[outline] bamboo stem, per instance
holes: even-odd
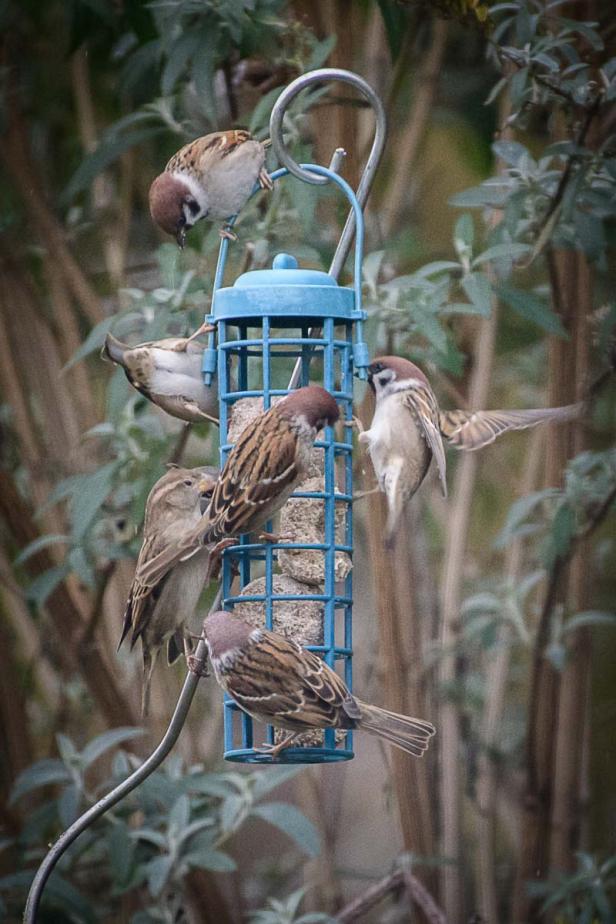
[[[443,866],[441,870],[442,901],[446,915],[453,924],[464,920],[464,902],[461,871],[461,765],[459,717],[457,707],[452,701],[442,700],[439,724],[439,737],[441,760],[440,801],[441,833],[441,851],[444,857],[455,862]],[[479,461],[477,454],[464,454],[458,463],[452,493],[442,580],[441,613],[442,625],[442,648],[444,652],[452,652],[457,642],[466,542],[470,521],[471,506]],[[469,403],[471,407],[481,408],[486,406],[490,383],[497,326],[497,307],[494,303],[490,319],[482,323],[479,331],[475,363],[470,385]],[[440,663],[439,678],[442,690],[450,687],[456,680],[456,660],[454,654],[445,654]]]

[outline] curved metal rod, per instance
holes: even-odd
[[[316,83],[337,80],[351,85],[361,92],[367,99],[375,113],[375,134],[372,146],[356,191],[356,197],[363,211],[385,146],[387,130],[386,114],[381,100],[371,86],[361,77],[353,72],[338,68],[321,68],[296,78],[279,96],[272,110],[270,121],[270,136],[273,148],[281,163],[296,177],[312,184],[322,184],[329,181],[325,178],[317,177],[300,166],[294,159],[286,147],[282,132],[284,114],[290,103],[303,89]],[[352,209],[347,219],[329,270],[330,274],[337,279],[346,260],[355,230],[355,221]]]
[[[145,762],[126,779],[92,806],[71,825],[58,839],[46,855],[35,876],[30,888],[23,916],[23,924],[36,924],[36,918],[44,888],[50,875],[61,857],[82,832],[138,786],[156,769],[160,766],[175,744],[182,730],[200,678],[195,672],[189,671],[185,680],[174,712],[166,732],[156,749]],[[204,640],[200,638],[194,656],[196,660],[205,663],[207,658],[207,647]],[[210,610],[212,612],[219,608],[222,598],[222,587],[220,587]]]

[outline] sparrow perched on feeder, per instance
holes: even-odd
[[[159,572],[155,581],[151,581],[143,576],[149,562],[163,551],[175,549],[187,530],[199,521],[210,500],[218,474],[217,470],[207,467],[189,469],[177,467],[170,470],[155,483],[147,499],[142,544],[124,615],[123,628],[118,649],[131,631],[131,650],[140,637],[142,645],[144,674],[142,700],[142,716],[147,716],[151,678],[156,657],[163,646],[168,642],[168,663],[172,663],[184,651],[187,656],[192,648],[186,629],[195,611],[208,572],[208,549],[202,548],[187,561],[176,561],[164,572]]]
[[[311,729],[360,729],[384,739],[416,757],[422,757],[435,730],[431,723],[399,714],[365,703],[353,696],[341,678],[317,655],[305,649],[298,643],[273,632],[254,628],[228,612],[218,611],[205,618],[204,630],[211,662],[217,681],[244,711],[256,720],[287,730],[290,734],[276,745],[265,745],[263,750],[275,758],[301,734]]]
[[[445,454],[443,440],[458,449],[473,451],[489,444],[506,431],[524,429],[543,422],[570,420],[579,414],[581,405],[531,410],[441,411],[426,375],[415,365],[402,357],[384,356],[376,358],[368,368],[368,382],[376,397],[376,406],[370,429],[360,433],[359,441],[367,446],[377,478],[379,489],[387,495],[389,512],[386,530],[386,543],[391,544],[402,508],[419,488],[434,456],[436,462],[443,494],[447,495]]]
[[[150,212],[155,223],[165,232],[175,236],[180,249],[184,246],[187,231],[200,219],[227,220],[242,208],[250,196],[256,182],[263,188],[272,189],[272,182],[265,168],[265,145],[245,130],[231,130],[205,135],[182,147],[168,162],[163,172],[152,183],[149,193]],[[227,228],[222,227],[221,236],[235,239],[235,235]]]
[[[144,576],[151,584],[178,561],[186,559],[205,545],[219,543],[212,551],[212,559],[235,537],[257,530],[281,508],[299,484],[305,479],[309,468],[314,440],[325,425],[332,425],[338,420],[339,410],[333,397],[322,386],[310,385],[293,392],[254,419],[243,431],[229,454],[212,495],[208,509],[201,519],[186,532],[178,544],[165,549],[152,559],[144,569]]]
[[[169,338],[158,341],[143,343],[132,347],[118,340],[110,332],[106,337],[102,355],[122,367],[130,384],[143,395],[170,415],[185,421],[196,423],[207,421],[218,423],[218,390],[214,383],[210,388],[203,383],[202,366],[204,346],[188,338]]]

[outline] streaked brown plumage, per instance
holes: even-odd
[[[367,445],[380,489],[387,495],[389,512],[385,540],[389,545],[393,540],[399,518],[405,505],[420,487],[434,456],[436,462],[443,494],[447,494],[445,453],[443,439],[454,448],[472,451],[488,445],[504,432],[531,427],[543,422],[571,420],[581,412],[581,405],[553,408],[516,411],[441,411],[427,377],[416,365],[401,357],[383,356],[375,359],[369,368],[369,383],[376,396],[375,412],[369,429],[360,434],[359,441]]]
[[[325,389],[313,385],[294,391],[250,423],[244,430],[229,455],[214,490],[208,510],[196,525],[186,532],[178,546],[164,550],[150,561],[143,572],[147,580],[153,582],[177,561],[185,560],[205,545],[257,530],[280,509],[307,474],[313,442],[321,429],[336,422],[339,412],[335,400]]]
[[[150,560],[165,551],[174,548],[189,528],[200,519],[216,483],[217,470],[206,467],[193,469],[173,468],[157,481],[150,492],[146,505],[142,547],[138,557],[135,574],[127,602],[119,648],[129,633],[131,650],[139,638],[142,644],[144,676],[143,681],[142,714],[147,716],[152,672],[158,652],[167,642],[169,664],[190,647],[186,629],[194,613],[207,575],[208,563],[208,549],[202,549],[187,562],[177,561],[165,571],[159,571],[154,582],[144,576]]]
[[[163,172],[152,182],[149,197],[152,219],[166,232],[175,236],[180,247],[184,245],[186,233],[197,221],[205,218],[217,220],[229,219],[244,206],[257,182],[264,188],[271,188],[272,184],[265,168],[265,145],[243,130],[230,130],[223,132],[215,132],[199,138],[182,147],[168,162]],[[230,236],[230,232],[222,230],[223,235]]]
[[[435,730],[429,722],[397,714],[363,702],[352,695],[343,680],[317,655],[276,633],[254,628],[228,612],[218,611],[208,616],[203,624],[212,666],[217,680],[242,709],[257,720],[286,730],[292,733],[277,746],[265,748],[275,757],[301,733],[311,729],[359,729],[377,735],[418,758],[424,753]]]

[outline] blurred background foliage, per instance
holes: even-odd
[[[350,0],[50,0],[1,3],[0,423],[2,438],[0,509],[1,916],[17,921],[34,867],[58,832],[141,761],[165,729],[180,688],[183,668],[157,672],[150,726],[137,730],[140,671],[136,656],[115,651],[148,491],[168,461],[217,462],[217,433],[205,425],[186,428],[144,401],[98,354],[107,331],[134,342],[190,332],[208,309],[218,242],[217,228],[197,226],[183,252],[157,235],[147,210],[148,184],[182,142],[214,129],[240,125],[265,138],[271,106],[295,75],[325,64],[355,69],[382,95],[390,120],[389,142],[367,213],[368,243],[364,280],[372,351],[404,353],[426,368],[444,407],[518,407],[588,401],[580,423],[518,435],[451,463],[449,502],[430,481],[413,504],[394,555],[382,555],[382,498],[365,501],[356,518],[355,686],[368,699],[435,720],[438,744],[420,765],[362,740],[352,764],[315,769],[223,772],[219,694],[203,681],[173,759],[73,847],[50,882],[41,921],[212,922],[422,921],[613,922],[616,818],[613,660],[615,653],[613,510],[616,485],[613,388],[616,34],[609,2]],[[288,180],[252,200],[239,219],[227,276],[268,265],[278,250],[292,250],[306,265],[327,267],[345,214],[335,193]],[[336,145],[348,149],[343,174],[356,184],[371,139],[372,117],[348,89],[328,86],[298,98],[284,126],[297,157],[327,164]],[[370,415],[370,400],[358,385],[359,414]]]

